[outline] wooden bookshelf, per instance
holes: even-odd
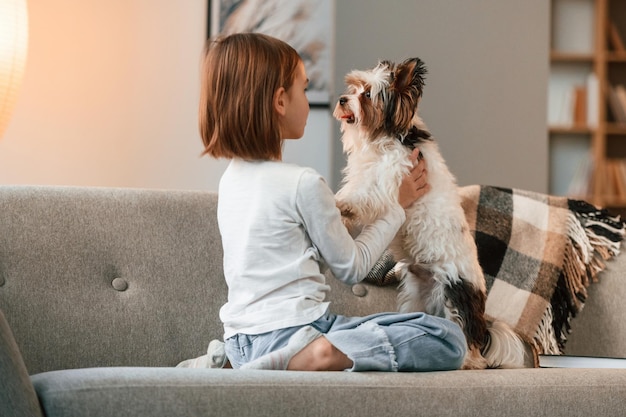
[[[590,127],[587,125],[578,125],[575,124],[571,125],[554,125],[549,127],[549,133],[554,135],[561,134],[589,135],[593,133],[595,129]]]
[[[562,183],[557,183],[551,178],[551,193],[574,196],[572,190],[578,190],[576,197],[581,197],[599,206],[626,209],[626,195],[618,193],[616,173],[613,169],[615,159],[626,161],[626,122],[618,120],[615,110],[615,101],[610,104],[609,93],[619,85],[626,85],[626,0],[551,0],[552,2],[549,103],[549,127],[550,153],[567,152],[570,143],[575,143],[579,153],[578,159],[588,158],[590,162],[586,178],[576,175],[577,181],[586,181],[584,194],[580,196],[581,184],[564,188]],[[583,89],[588,96],[586,100],[586,120],[581,121],[579,114],[573,118],[566,113],[579,104],[572,105],[572,93],[567,93],[561,100],[565,105],[556,106],[560,94],[569,89]],[[560,161],[562,166],[551,166],[551,176],[564,170],[572,170],[573,161],[567,167],[567,158],[558,159],[558,155],[551,155],[551,161]],[[620,183],[626,183],[626,178],[619,178]],[[561,173],[560,179],[568,177]]]
[[[606,126],[605,127],[605,133],[608,135],[626,135],[626,123],[607,122]]]
[[[551,61],[554,63],[563,62],[567,63],[568,62],[593,62],[594,55],[590,53],[562,52],[556,51],[552,51],[550,57]]]
[[[626,52],[616,52],[612,51],[607,53],[606,58],[608,62],[613,63],[626,63]]]

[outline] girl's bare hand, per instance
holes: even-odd
[[[414,166],[412,170],[404,177],[399,189],[398,203],[405,209],[409,208],[413,203],[423,196],[430,190],[430,186],[428,183],[426,164],[425,160],[419,158],[420,153],[417,147],[411,154],[410,158]]]

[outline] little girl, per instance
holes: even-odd
[[[308,81],[302,60],[294,49],[280,40],[260,34],[244,33],[209,41],[203,64],[199,124],[206,155],[232,160],[221,178],[219,187],[218,218],[224,253],[224,273],[228,288],[228,301],[219,311],[224,327],[225,350],[233,368],[256,369],[386,371],[424,371],[457,369],[461,366],[466,350],[466,344],[461,328],[450,321],[418,312],[409,314],[381,313],[366,317],[348,318],[331,313],[325,297],[329,289],[322,271],[325,264],[337,279],[349,285],[362,280],[389,244],[405,219],[404,210],[428,191],[424,162],[417,162],[417,150],[412,156],[415,167],[402,183],[396,205],[353,239],[344,226],[332,192],[322,177],[315,170],[281,162],[282,140],[302,138],[309,110],[306,92]]]

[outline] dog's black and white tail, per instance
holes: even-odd
[[[467,280],[461,279],[456,281],[448,280],[443,286],[445,316],[459,324],[467,337],[468,351],[462,368],[466,369],[505,368],[524,368],[526,351],[525,344],[516,332],[505,321],[489,319],[485,314],[485,308],[487,295],[484,289],[479,288]]]
[[[506,323],[500,320],[487,320],[487,328],[489,335],[489,340],[482,353],[487,362],[487,368],[521,368],[525,366],[526,356],[526,351],[525,344],[515,331]]]

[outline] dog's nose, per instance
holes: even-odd
[[[344,105],[348,102],[348,99],[345,97],[340,97],[339,102],[339,104],[343,106]]]

